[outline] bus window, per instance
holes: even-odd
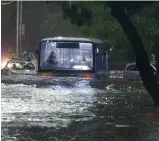
[[[93,69],[93,47],[92,43],[71,42],[65,43],[67,42],[43,42],[41,43],[40,60],[40,68],[43,70],[49,69],[58,70],[74,70],[74,69],[79,70],[88,69],[86,70],[91,70],[92,67]],[[76,64],[76,67],[73,67],[73,64]],[[78,68],[77,66],[78,63]]]

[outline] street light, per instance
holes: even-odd
[[[24,34],[24,25],[22,25],[22,1],[17,1],[17,22],[16,20],[17,24],[17,25],[16,29],[17,27],[16,31],[17,29],[16,34],[16,54],[19,55],[22,53],[22,34]]]
[[[17,1],[17,19],[16,23],[17,21],[16,34],[16,54],[19,55],[19,1]]]
[[[19,35],[20,33],[19,40],[20,38],[19,45],[20,51],[22,54],[22,1],[20,1],[20,21],[19,25],[20,23],[19,29],[20,27],[20,30]]]
[[[16,55],[19,55],[19,47],[21,52],[22,37],[23,34],[24,36],[25,25],[22,25],[22,1],[17,1],[17,13],[16,28]],[[4,2],[6,3],[2,2],[1,1],[1,5],[6,6],[4,5],[8,5],[15,1],[15,0],[10,1],[12,2]]]

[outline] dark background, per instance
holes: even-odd
[[[56,4],[58,3],[54,3],[48,4],[44,1],[38,2],[40,1],[24,1],[23,4],[23,24],[25,24],[25,36],[23,36],[23,42],[22,46],[23,50],[34,51],[38,48],[39,43],[41,39],[46,37],[53,36],[63,35],[64,36],[71,35],[71,33],[67,32],[66,33],[59,29],[54,29],[52,30],[48,28],[42,29],[41,26],[48,17],[50,13],[51,14],[61,11],[61,7]],[[15,51],[16,43],[16,10],[17,5],[16,1],[8,5],[2,5],[2,9],[1,10],[2,14],[1,21],[1,29],[2,29],[1,33],[2,47],[3,49],[8,51],[11,50],[14,52]]]

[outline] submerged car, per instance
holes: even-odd
[[[10,76],[11,75],[36,75],[36,68],[33,62],[22,60],[11,59],[13,60],[9,60],[6,65],[1,71],[1,74],[4,75]]]
[[[136,63],[129,63],[131,64],[127,64],[123,72],[123,79],[130,80],[141,80],[140,74],[138,68],[136,67]],[[150,64],[154,73],[154,76],[156,74],[156,70],[155,65],[151,63],[152,64]]]

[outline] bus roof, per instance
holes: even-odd
[[[84,42],[90,42],[98,44],[104,43],[102,40],[94,38],[87,38],[73,37],[48,37],[50,38],[45,38],[40,41],[71,41]]]

